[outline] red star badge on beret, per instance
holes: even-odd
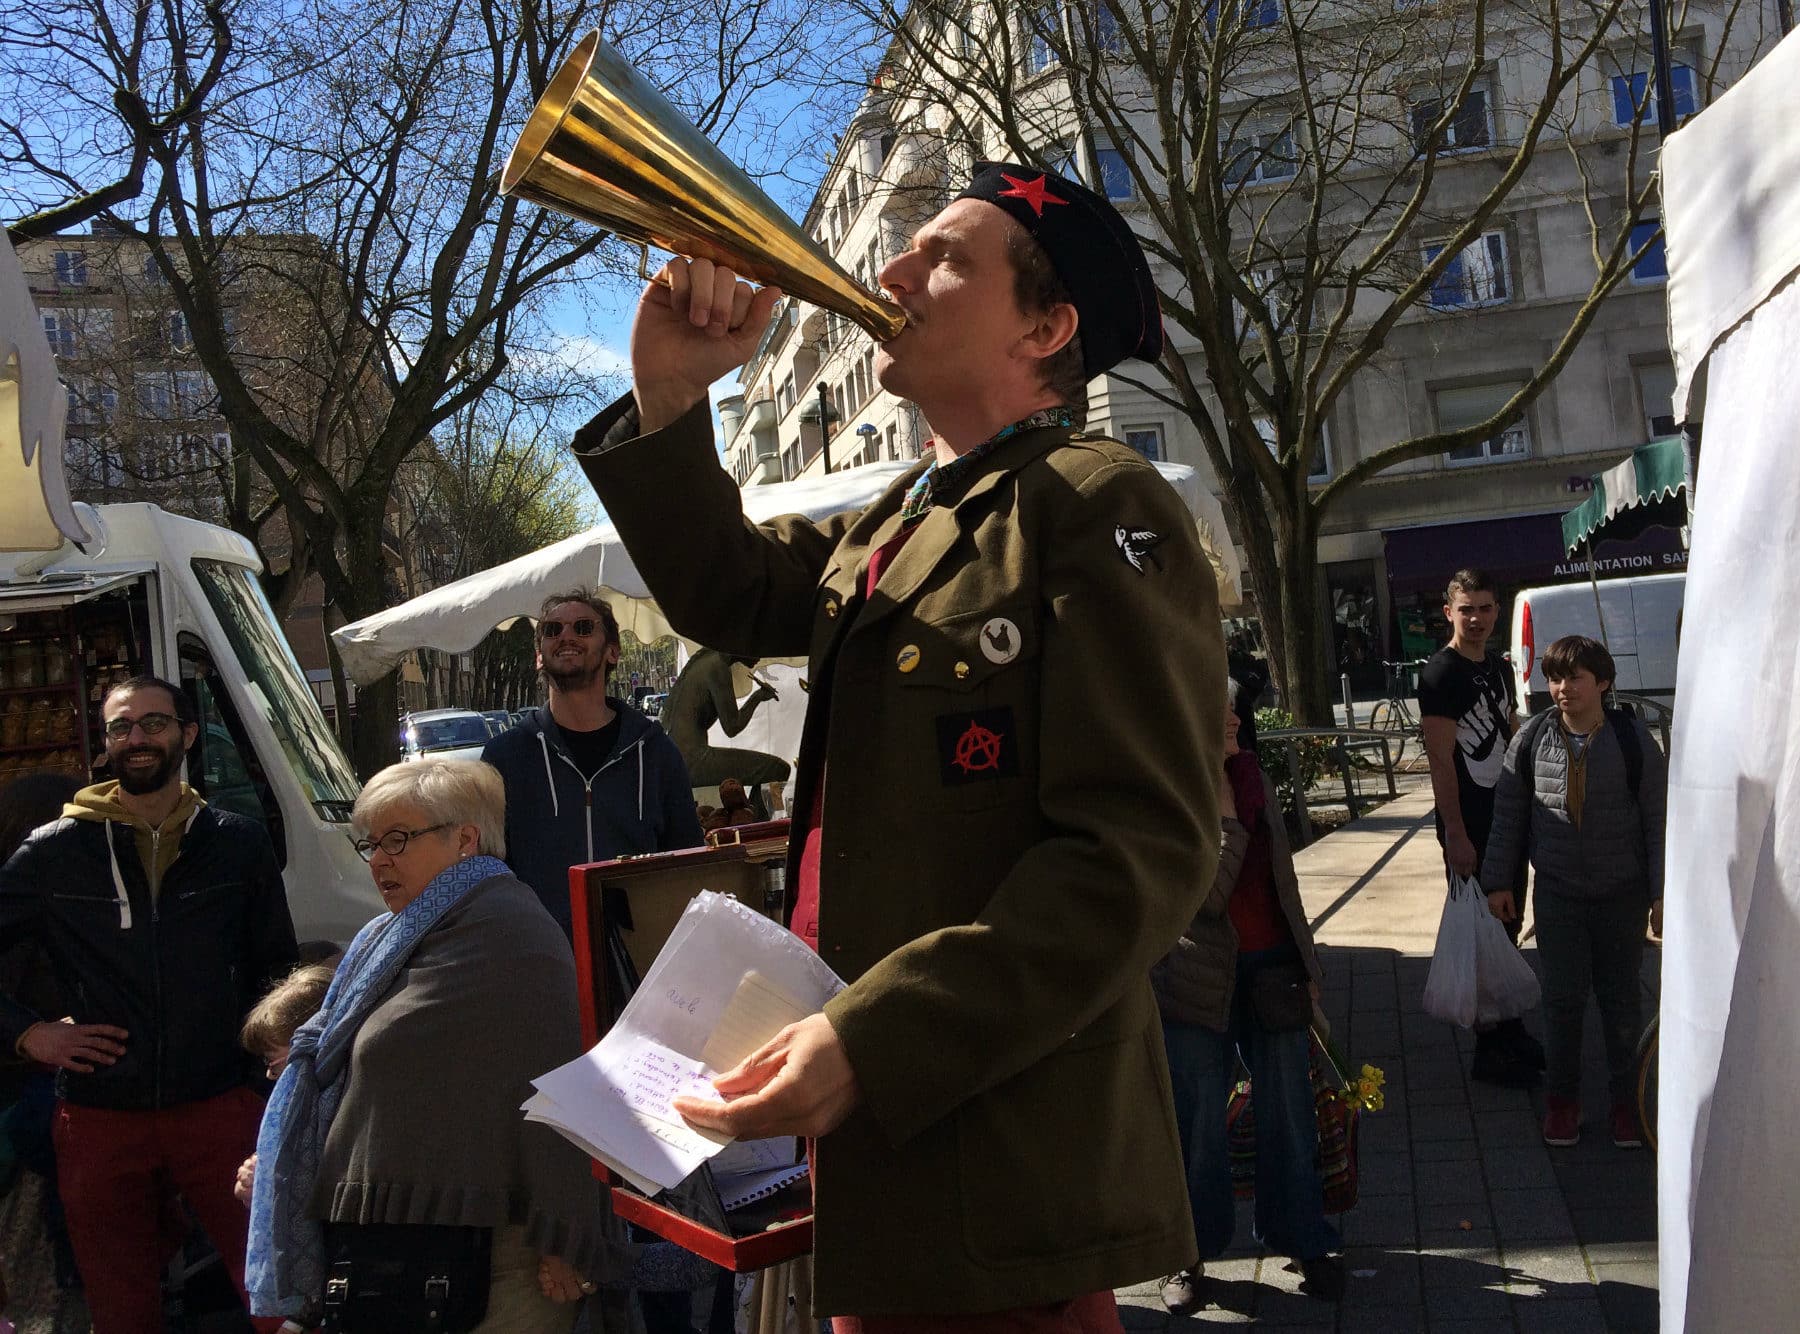
[[[1041,175],[1033,180],[1025,181],[1002,172],[1002,177],[1012,188],[999,192],[999,197],[1021,198],[1032,207],[1036,216],[1042,218],[1046,204],[1066,205],[1068,201],[1051,193],[1047,187],[1045,175]]]

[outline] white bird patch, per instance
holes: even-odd
[[[1147,566],[1161,571],[1161,564],[1154,554],[1154,549],[1164,540],[1161,535],[1151,530],[1117,525],[1115,529],[1115,543],[1126,562],[1140,574],[1147,572]]]

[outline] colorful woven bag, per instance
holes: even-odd
[[[1318,1159],[1325,1213],[1345,1213],[1356,1206],[1358,1190],[1358,1130],[1360,1108],[1340,1095],[1349,1085],[1316,1032],[1311,1035],[1310,1058],[1318,1131]],[[1227,1107],[1227,1135],[1234,1194],[1239,1199],[1253,1198],[1255,1175],[1255,1120],[1251,1083],[1247,1078],[1236,1083]]]

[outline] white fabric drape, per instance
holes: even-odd
[[[1662,1325],[1665,1334],[1792,1329],[1800,1301],[1800,1142],[1792,1132],[1800,1095],[1800,619],[1795,610],[1796,573],[1800,572],[1800,403],[1793,389],[1793,349],[1800,345],[1800,285],[1792,282],[1721,343],[1711,358],[1680,659],[1670,782],[1661,1056],[1659,1189]]]

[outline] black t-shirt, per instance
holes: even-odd
[[[622,718],[616,714],[612,722],[598,729],[587,731],[577,731],[560,727],[562,740],[570,757],[584,776],[590,778],[601,768],[617,746],[622,728]]]
[[[1421,671],[1417,698],[1422,717],[1452,718],[1457,724],[1455,764],[1462,817],[1479,849],[1492,819],[1495,788],[1512,731],[1510,719],[1515,707],[1511,674],[1503,657],[1490,652],[1481,663],[1472,662],[1448,645],[1433,655]]]

